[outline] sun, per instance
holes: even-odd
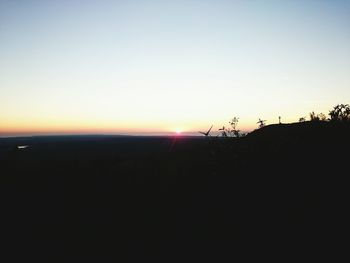
[[[181,135],[182,134],[182,130],[180,129],[176,129],[175,132],[176,135]]]

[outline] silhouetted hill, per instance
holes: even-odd
[[[244,139],[246,144],[253,148],[254,152],[269,156],[268,154],[272,152],[276,153],[276,158],[281,158],[282,155],[289,155],[292,160],[303,162],[310,162],[313,160],[318,163],[320,160],[315,160],[318,156],[320,158],[328,156],[327,158],[339,158],[342,156],[336,153],[342,151],[346,151],[346,146],[350,145],[350,122],[339,123],[327,122],[302,122],[298,123],[269,125],[254,131],[247,135]],[[298,165],[307,165],[302,163],[301,163]]]
[[[286,124],[278,124],[268,125],[254,131],[248,134],[247,137],[261,140],[262,139],[272,138],[276,139],[285,137],[292,138],[302,137],[315,138],[321,138],[325,139],[330,138],[337,136],[342,136],[349,135],[350,129],[350,122],[337,122],[315,121],[307,121],[303,122]]]
[[[110,136],[9,138],[0,140],[0,162],[1,168],[0,187],[3,228],[8,231],[1,233],[8,243],[27,255],[41,255],[47,261],[66,259],[62,251],[76,254],[75,259],[91,258],[97,261],[107,261],[125,256],[127,261],[138,262],[147,258],[163,262],[194,262],[199,260],[220,261],[243,254],[246,259],[252,256],[268,254],[269,259],[281,252],[283,260],[306,253],[314,259],[320,251],[327,252],[335,244],[340,248],[346,222],[345,218],[347,204],[348,150],[350,146],[349,125],[324,122],[307,122],[291,124],[270,125],[257,130],[242,138],[144,137],[122,137]],[[29,144],[29,148],[17,149],[18,144]],[[333,259],[338,254],[330,253]]]

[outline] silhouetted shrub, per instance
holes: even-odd
[[[330,119],[330,121],[350,121],[350,108],[349,104],[339,104],[335,106],[334,107],[329,113]]]
[[[318,116],[320,121],[326,121],[327,119],[326,115],[322,113],[319,113]]]
[[[316,114],[314,111],[309,114],[310,118],[310,121],[326,121],[327,119],[326,115],[322,113]]]
[[[245,133],[243,133],[238,129],[237,128],[239,119],[238,117],[234,117],[229,123],[231,126],[231,128],[225,128],[225,126],[224,126],[218,130],[221,132],[221,136],[224,137],[240,137],[245,136]]]
[[[256,123],[259,124],[259,128],[261,128],[265,126],[266,124],[266,120],[261,120],[259,117],[259,121]]]

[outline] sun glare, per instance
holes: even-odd
[[[176,135],[181,135],[182,132],[183,131],[178,129],[175,131]]]

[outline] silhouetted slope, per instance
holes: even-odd
[[[290,161],[294,160],[294,166],[310,166],[312,162],[320,163],[323,158],[327,158],[329,163],[332,159],[345,157],[341,152],[347,151],[350,141],[350,122],[344,123],[320,122],[300,122],[302,123],[282,124],[269,125],[254,131],[247,135],[245,139],[247,145],[253,148],[253,152],[261,154],[265,153],[269,159],[277,158],[280,159],[285,155],[289,157]],[[268,155],[274,153],[274,157]]]
[[[76,253],[75,259],[90,258],[96,260],[109,260],[126,256],[130,262],[151,259],[163,262],[193,262],[206,259],[213,262],[237,256],[243,253],[245,258],[258,254],[259,259],[263,257],[261,253],[268,254],[270,258],[278,252],[283,252],[282,259],[289,259],[291,255],[307,253],[314,258],[327,252],[335,244],[341,248],[339,240],[343,237],[347,207],[348,150],[350,145],[349,124],[319,123],[306,122],[293,124],[271,125],[255,131],[242,139],[147,137],[139,138],[97,137],[75,140],[71,138],[28,138],[0,140],[0,161],[2,172],[0,179],[0,191],[2,203],[2,219],[4,228],[8,230],[7,243],[29,255],[48,252],[44,258],[50,261],[58,255],[65,260],[65,253]],[[30,144],[29,148],[22,150],[15,148],[18,143]],[[333,259],[337,254],[331,253]]]
[[[247,138],[252,139],[260,139],[258,140],[270,139],[289,138],[306,137],[311,138],[319,138],[326,139],[337,136],[344,136],[349,135],[350,129],[350,122],[343,122],[345,123],[337,122],[313,121],[304,122],[285,124],[278,124],[268,125],[256,130],[255,130],[247,135]]]

